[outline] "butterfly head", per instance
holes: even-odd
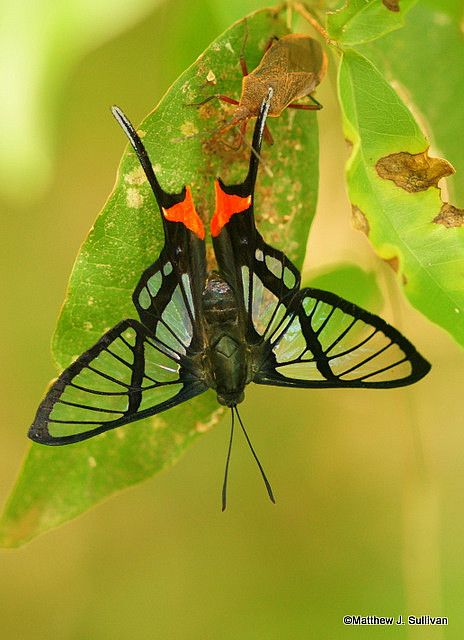
[[[245,396],[243,391],[231,393],[224,392],[222,393],[218,391],[217,396],[218,403],[222,405],[230,408],[234,408],[239,403],[243,402]]]

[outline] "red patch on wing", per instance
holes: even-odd
[[[199,238],[204,240],[205,234],[204,226],[198,214],[195,209],[190,188],[187,185],[186,190],[186,194],[183,201],[167,209],[163,208],[163,214],[166,220],[174,222],[181,222]]]
[[[222,189],[217,179],[215,182],[216,204],[216,208],[210,224],[211,233],[213,237],[218,236],[222,229],[229,221],[234,214],[242,212],[248,209],[252,203],[252,196],[242,197],[235,195],[226,194]]]

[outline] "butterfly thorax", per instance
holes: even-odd
[[[214,272],[208,275],[202,298],[204,325],[207,346],[204,353],[204,368],[207,384],[212,388],[216,390],[218,403],[228,406],[234,406],[242,401],[244,397],[244,388],[251,378],[251,372],[249,372],[247,347],[236,297],[234,292],[227,282],[218,274]]]

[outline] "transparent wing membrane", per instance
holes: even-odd
[[[288,305],[298,290],[300,279],[299,273],[293,265],[283,253],[267,245],[256,231],[253,232],[256,244],[256,248],[252,254],[244,251],[244,243],[240,242],[241,232],[234,228],[234,223],[238,228],[238,223],[233,220],[228,225],[228,232],[236,249],[236,259],[239,268],[238,272],[244,309],[248,319],[249,328],[254,332],[255,340],[252,335],[247,336],[251,342],[256,341],[256,333],[259,340],[267,340],[286,314]]]
[[[256,271],[252,273],[247,266],[242,266],[242,280],[244,284],[244,292],[245,308],[248,313],[249,318],[254,328],[258,335],[265,339],[271,335],[274,328],[279,325],[287,311],[286,305],[282,301],[291,297],[292,290],[286,286],[283,278],[284,270],[282,270],[280,277],[275,276],[267,279],[267,283]]]
[[[256,155],[251,154],[248,175],[243,183],[236,185],[225,185],[219,179],[216,217],[221,223],[213,231],[213,244],[221,273],[237,293],[239,305],[247,320],[246,340],[251,348],[255,382],[263,384],[310,387],[392,387],[410,384],[422,378],[431,367],[401,334],[378,317],[330,293],[313,289],[299,291],[300,274],[284,253],[266,244],[256,228],[253,209],[253,196],[264,120],[269,103],[264,100],[253,136],[253,145]]]
[[[299,294],[292,303],[287,314],[273,329],[261,367],[254,381],[260,383],[307,387],[392,387],[405,385],[417,381],[429,371],[430,366],[400,333],[380,318],[333,294],[318,290],[305,289]]]
[[[194,333],[196,311],[190,284],[190,278],[185,274],[178,275],[176,268],[162,251],[160,258],[144,272],[133,295],[133,300],[143,324],[150,329],[173,355],[185,355],[192,344]]]
[[[141,321],[125,320],[114,327],[64,371],[52,385],[39,407],[28,436],[36,442],[52,445],[69,444],[168,409],[205,391],[209,383],[214,388],[227,387],[231,405],[249,442],[236,407],[251,376],[259,384],[301,387],[353,387],[380,388],[403,386],[420,380],[430,370],[430,365],[400,333],[380,318],[330,293],[314,289],[300,290],[300,273],[283,252],[266,244],[256,228],[253,209],[254,190],[265,123],[274,92],[271,88],[263,102],[255,126],[247,176],[241,184],[225,185],[219,178],[216,182],[216,209],[211,222],[211,233],[219,273],[213,278],[228,286],[207,289],[207,269],[203,222],[195,211],[189,187],[175,194],[166,193],[159,184],[146,150],[133,126],[116,106],[113,113],[127,135],[151,186],[163,224],[165,244],[157,260],[144,271],[132,297]],[[218,347],[222,332],[237,342],[244,342],[246,349],[227,366],[217,365],[229,356]],[[272,492],[258,461],[271,500]],[[214,313],[205,314],[207,308],[214,308]],[[226,294],[221,309],[221,294]]]
[[[45,444],[65,444],[78,441],[127,423],[165,410],[205,390],[206,386],[197,375],[194,355],[204,348],[204,339],[197,318],[206,276],[206,269],[203,225],[194,208],[189,188],[184,188],[178,193],[168,193],[160,186],[145,148],[133,126],[119,108],[113,106],[113,113],[127,135],[151,186],[160,213],[164,231],[165,244],[157,260],[144,271],[133,294],[133,300],[141,321],[125,320],[109,331],[93,346],[64,371],[52,386],[40,406],[29,434],[32,439]]]
[[[30,437],[37,441],[56,445],[81,440],[101,432],[162,411],[203,391],[204,387],[194,375],[184,369],[179,358],[174,358],[161,349],[155,337],[136,321],[125,320],[104,335],[96,345],[86,352],[63,373],[52,386],[39,408],[35,421],[30,430]]]

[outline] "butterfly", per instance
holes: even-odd
[[[216,271],[207,271],[204,225],[195,209],[189,186],[176,193],[168,193],[160,186],[146,150],[135,129],[119,108],[113,106],[113,114],[127,135],[145,173],[161,213],[165,242],[158,259],[144,271],[132,297],[139,319],[124,319],[104,334],[97,343],[81,355],[56,379],[41,403],[28,434],[33,441],[50,446],[76,443],[122,425],[160,413],[213,388],[219,403],[231,409],[232,423],[223,488],[223,509],[234,426],[236,415],[273,501],[272,490],[246,432],[237,409],[248,383],[300,388],[390,388],[413,384],[428,373],[430,366],[409,341],[383,319],[330,292],[312,288],[300,288],[300,273],[283,252],[267,244],[256,228],[253,205],[262,138],[272,96],[272,88],[262,103],[255,125],[247,175],[240,184],[227,185],[220,179],[215,180],[216,206],[210,227],[217,266]]]

